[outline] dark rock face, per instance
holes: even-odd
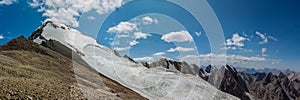
[[[208,78],[210,77],[207,76],[202,68],[200,68],[199,71],[199,76],[206,81],[208,81]]]
[[[31,40],[33,40],[39,37],[40,39],[44,40],[45,38],[40,35],[43,33],[43,29],[47,24],[51,24],[54,25],[53,22],[49,21],[48,21],[44,23],[30,35],[28,39]],[[55,26],[56,26],[56,25],[55,24]]]
[[[249,100],[250,96],[246,94],[250,94],[252,99],[271,100],[299,100],[300,98],[299,91],[300,93],[300,80],[296,78],[298,77],[296,73],[294,73],[286,75],[282,72],[277,75],[276,75],[271,72],[267,74],[266,73],[258,72],[251,74],[243,72],[237,72],[237,70],[233,67],[228,65],[225,67],[223,67],[214,72],[215,71],[211,72],[212,66],[208,66],[205,70],[206,71],[199,71],[199,73],[210,72],[210,74],[206,76],[208,77],[208,82],[215,86],[216,87],[220,90],[227,93],[231,94],[240,98],[243,100]]]
[[[136,61],[135,61],[127,55],[125,55],[124,58],[125,58],[132,62],[137,63]]]
[[[212,66],[210,65],[206,67],[205,71],[208,73],[210,73],[212,68]]]
[[[118,51],[114,50],[113,50],[115,55],[119,57],[121,57]],[[100,44],[99,41],[98,43]]]
[[[255,96],[255,98],[259,99],[270,100],[275,100],[273,99],[280,100],[295,100],[300,99],[300,97],[299,92],[300,94],[299,88],[300,84],[295,81],[293,81],[289,80],[287,76],[283,73],[282,72],[277,76],[270,72],[265,78],[261,80],[257,79],[258,80],[249,83],[249,86],[251,90],[251,94]]]
[[[167,69],[171,69],[171,67],[176,69],[178,71],[184,74],[200,75],[197,73],[198,71],[193,70],[198,68],[196,67],[200,68],[198,66],[194,65],[192,65],[192,66],[185,62],[178,62],[169,60],[162,58],[160,60],[156,62],[152,62],[151,64],[146,63],[142,63],[145,67],[150,68],[158,67],[161,66]]]
[[[218,89],[222,91],[233,95],[242,99],[243,100],[250,100],[250,97],[245,93],[249,93],[249,90],[246,83],[245,82],[242,78],[242,77],[238,75],[238,73],[235,68],[228,65],[225,66],[220,69],[215,73],[210,73],[213,74],[207,77],[211,77],[210,78],[209,82],[215,85]],[[207,66],[210,67],[212,66]],[[222,70],[224,71],[221,71]],[[221,83],[218,83],[219,82]]]
[[[167,69],[169,69],[169,65],[170,63],[167,59],[161,58],[160,60],[156,62],[152,62],[150,65],[149,63],[147,67],[149,68],[152,68],[161,66]]]

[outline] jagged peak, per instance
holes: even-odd
[[[280,72],[279,75],[280,78],[283,78],[287,76],[282,72]]]
[[[40,37],[42,33],[43,33],[43,30],[47,25],[51,25],[52,27],[58,29],[56,28],[60,28],[66,30],[66,29],[70,30],[70,27],[67,26],[63,24],[57,24],[51,21],[45,21],[42,25],[35,30],[28,38],[29,40],[33,40],[39,37],[41,38],[40,39],[44,40],[45,38],[44,37]]]

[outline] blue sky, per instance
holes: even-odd
[[[151,6],[148,0],[141,0],[139,5],[126,7],[126,1],[122,2],[123,6],[118,6],[117,10],[102,10],[89,8],[75,9],[81,16],[74,14],[70,17],[66,16],[70,13],[64,12],[63,16],[53,16],[56,14],[48,13],[45,15],[46,11],[59,6],[55,5],[61,2],[51,4],[41,4],[34,6],[32,1],[28,0],[16,1],[9,4],[0,4],[0,45],[12,39],[21,35],[28,36],[46,19],[51,19],[58,22],[67,24],[97,39],[103,44],[112,48],[119,49],[122,54],[127,54],[138,60],[145,59],[152,61],[163,57],[175,60],[181,60],[185,58],[191,62],[205,65],[211,63],[210,58],[227,56],[227,62],[239,67],[272,68],[284,69],[289,68],[295,70],[300,71],[300,65],[299,61],[300,53],[300,39],[300,14],[298,5],[300,1],[294,0],[285,1],[279,0],[209,0],[207,1],[213,10],[221,25],[224,32],[224,44],[225,48],[220,48],[227,51],[227,55],[215,54],[211,54],[211,46],[209,43],[213,40],[209,40],[206,32],[193,17],[190,13],[183,13],[185,9],[181,9],[175,5],[165,6],[162,2],[156,1]],[[148,9],[141,10],[139,14],[136,8],[156,8],[155,13]],[[191,55],[196,55],[202,59],[195,61]],[[38,11],[43,6],[47,10]],[[193,8],[199,7],[186,3]],[[117,14],[109,18],[110,13]],[[111,45],[118,42],[122,43],[118,45]],[[102,26],[98,24],[106,20]],[[190,33],[190,35],[180,35],[180,34]],[[157,11],[163,13],[158,15]],[[75,22],[72,18],[78,19]],[[121,26],[127,26],[125,29]],[[60,10],[53,10],[58,12]],[[88,9],[87,11],[82,9]]]

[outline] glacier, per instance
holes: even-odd
[[[86,35],[75,29],[69,28],[60,28],[63,27],[68,27],[64,25],[56,25],[52,23],[44,23],[47,24],[43,27],[39,27],[43,29],[41,36],[47,40],[53,39],[72,49],[81,56],[83,60],[100,73],[117,82],[133,90],[143,96],[149,99],[170,100],[230,100],[239,100],[239,98],[223,92],[219,90],[207,82],[203,80],[198,76],[173,72],[161,67],[148,69],[139,63],[134,63],[123,57],[116,56],[113,50],[107,47],[102,45],[95,39]],[[40,43],[44,40],[40,38],[36,38],[33,42]]]

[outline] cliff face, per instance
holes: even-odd
[[[277,75],[276,75],[272,73],[257,72],[253,74],[250,74],[242,72],[238,72],[234,67],[226,65],[227,66],[222,67],[219,69],[214,69],[216,70],[211,72],[211,70],[212,66],[207,66],[204,72],[202,68],[200,68],[199,73],[199,74],[204,73],[210,73],[204,77],[200,77],[206,80],[220,90],[238,97],[243,100],[255,99],[264,100],[299,100],[300,98],[300,80],[297,73],[293,72],[288,74],[287,75],[282,72]]]
[[[71,51],[69,53],[61,54],[58,48],[65,48],[63,47],[59,47],[59,42],[54,42],[44,43],[46,47],[35,43],[23,37],[18,37],[20,38],[14,39],[0,47],[0,99],[41,99],[45,98],[50,99],[145,99],[145,98],[131,90],[108,78],[100,74],[96,71],[82,62],[77,62],[72,59],[68,58],[73,55],[69,55]],[[53,51],[54,47],[59,51]],[[65,52],[69,52],[66,49]]]
[[[197,71],[193,69],[194,66],[194,68],[199,66],[193,65],[189,65],[188,63],[184,62],[179,62],[168,60],[163,58],[159,60],[160,61],[149,63],[151,64],[145,63],[143,63],[144,66],[148,68],[161,67],[165,67],[163,68],[169,69],[174,71],[178,71],[184,74],[186,74],[199,75]]]
[[[269,99],[288,100],[296,100],[300,99],[300,90],[299,85],[300,87],[300,82],[296,80],[289,80],[287,76],[283,73],[281,73],[277,76],[278,75],[273,75],[273,73],[269,73],[261,80],[254,80],[253,82],[249,82],[249,87],[251,90],[251,94],[252,94],[258,98],[265,99],[265,100]],[[258,77],[257,79],[259,79]]]

